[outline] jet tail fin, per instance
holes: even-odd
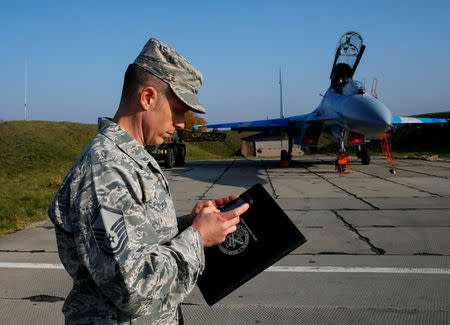
[[[281,68],[280,66],[279,77],[280,94],[280,118],[283,119],[284,119],[283,103],[282,88],[282,83],[281,72]]]

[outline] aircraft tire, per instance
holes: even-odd
[[[287,150],[283,150],[281,151],[280,160],[283,161],[287,161],[289,160],[289,156]]]
[[[369,165],[371,160],[370,154],[368,150],[364,147],[359,151],[358,156],[360,158],[363,165]]]

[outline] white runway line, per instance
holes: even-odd
[[[35,263],[16,263],[0,262],[0,268],[14,268],[25,269],[29,268],[34,269],[64,269],[63,265],[61,264],[55,264]]]
[[[389,267],[342,267],[326,266],[314,267],[292,266],[273,266],[266,269],[265,272],[282,272],[305,273],[379,273],[402,274],[437,274],[450,275],[450,269],[446,268],[411,268]],[[38,269],[64,269],[62,264],[29,263],[16,263],[0,262],[0,268]]]
[[[450,269],[440,268],[411,268],[389,267],[334,267],[330,266],[312,267],[290,266],[274,266],[264,270],[267,272],[285,272],[308,273],[381,273],[404,274],[450,274]]]

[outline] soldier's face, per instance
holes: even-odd
[[[187,105],[185,104],[174,94],[168,98],[163,94],[160,95],[155,106],[146,122],[146,130],[145,139],[146,145],[159,145],[163,143],[165,138],[169,138],[174,133],[175,129],[184,129],[184,115],[189,109]]]

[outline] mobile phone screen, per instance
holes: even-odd
[[[244,193],[243,195],[242,195],[238,198],[236,200],[224,205],[219,209],[223,212],[226,212],[234,209],[246,203],[247,203],[250,205],[251,205],[253,200],[252,199],[250,196]]]

